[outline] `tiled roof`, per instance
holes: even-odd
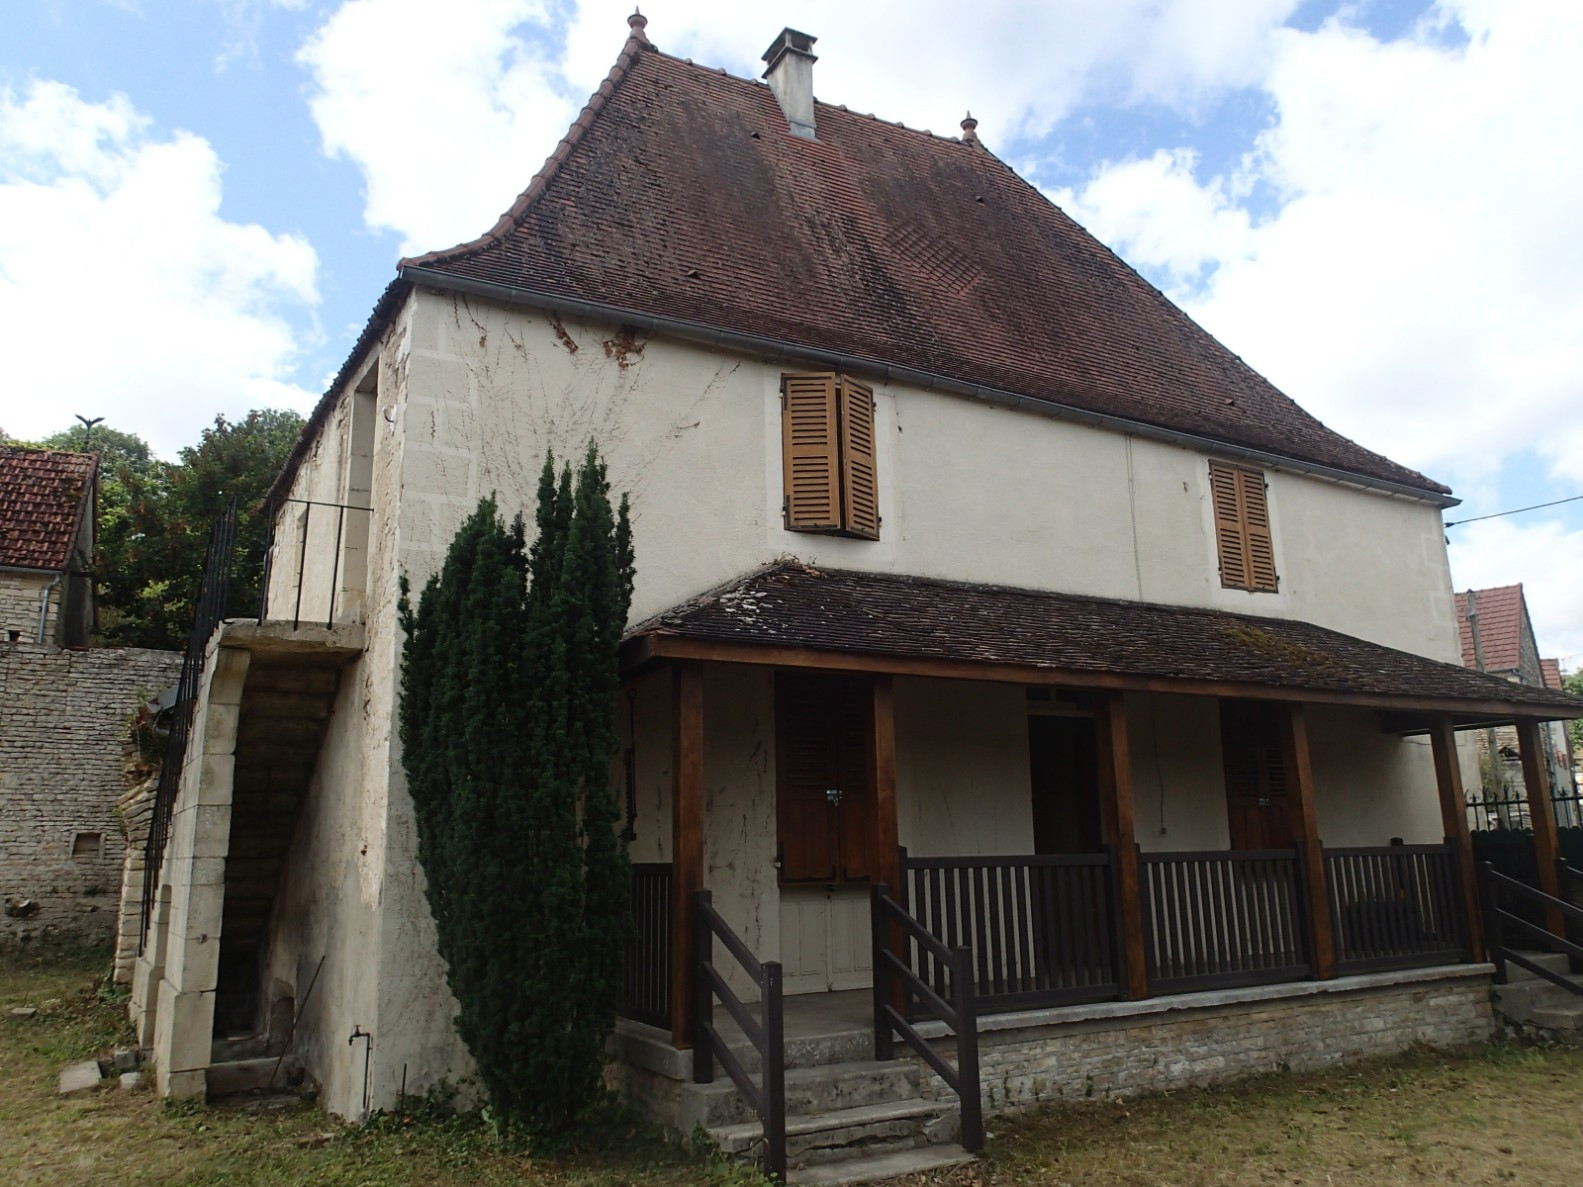
[[[1541,658],[1540,664],[1544,687],[1560,690],[1564,688],[1558,659],[1549,659]]]
[[[66,570],[85,509],[85,493],[90,489],[98,462],[95,454],[0,447],[0,566],[57,571]]]
[[[1253,449],[1435,493],[1448,489],[1327,429],[1228,350],[1004,163],[975,143],[933,135],[819,103],[816,142],[793,136],[769,87],[664,55],[634,36],[603,86],[538,176],[491,233],[470,244],[402,262],[434,274],[743,334],[838,355],[881,371],[888,366]]]
[[[1484,670],[1490,672],[1517,672],[1521,669],[1522,633],[1526,612],[1522,584],[1517,584],[1459,593],[1455,597],[1463,661],[1466,667],[1478,669],[1478,661],[1471,622],[1468,617],[1468,596],[1472,593],[1478,617],[1478,651],[1482,651]]]
[[[1030,666],[1077,674],[1110,674],[1169,681],[1208,681],[1421,702],[1428,699],[1551,708],[1583,716],[1583,700],[1547,689],[1533,688],[1386,647],[1303,622],[1022,589],[962,584],[905,576],[818,569],[785,562],[753,574],[637,626],[632,635],[858,653],[879,656]]]

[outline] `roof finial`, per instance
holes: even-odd
[[[966,116],[960,125],[963,133],[962,138],[963,143],[977,145],[979,141],[976,131],[979,122],[968,111]]]
[[[632,31],[632,35],[645,42],[649,41],[645,32],[648,21],[641,13],[640,9],[635,7],[633,14],[628,17],[628,24]]]

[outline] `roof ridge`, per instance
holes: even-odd
[[[493,227],[476,238],[448,248],[400,259],[397,264],[397,271],[409,266],[424,266],[445,263],[501,243],[532,207],[607,103],[628,72],[637,55],[644,50],[659,52],[643,32],[641,25],[634,25],[613,66],[549,156],[514,202],[497,220]]]

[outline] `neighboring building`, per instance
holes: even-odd
[[[1491,1014],[1471,895],[1457,729],[1583,714],[1583,701],[1462,669],[1441,517],[1448,489],[1327,429],[1240,361],[986,149],[967,120],[960,139],[935,136],[813,101],[811,40],[788,29],[769,51],[768,87],[658,53],[638,18],[613,71],[530,187],[483,239],[404,262],[282,473],[265,619],[227,622],[213,636],[149,903],[150,932],[134,978],[134,1010],[164,1093],[199,1095],[222,1078],[210,1039],[287,1040],[334,1113],[356,1117],[468,1072],[424,895],[394,718],[399,672],[398,577],[420,587],[481,495],[530,509],[546,448],[569,458],[592,436],[633,504],[638,569],[623,693],[640,938],[617,1072],[636,1100],[681,1129],[716,1119],[687,1086],[693,889],[709,888],[719,913],[758,959],[783,963],[791,1011],[810,993],[855,1014],[854,1059],[874,1018],[871,983],[870,887],[884,881],[947,943],[972,946],[984,1003],[983,1066],[993,1108],[1063,1093],[1100,1095],[1488,1034]]]
[[[94,454],[0,446],[0,640],[36,642],[67,646],[85,646],[94,624],[92,567],[97,525],[96,520],[98,457]]]
[[[1457,593],[1456,604],[1463,665],[1524,685],[1563,690],[1558,660],[1541,658],[1521,583]],[[1515,728],[1509,726],[1479,731],[1475,734],[1483,783],[1478,803],[1470,805],[1474,828],[1528,827],[1529,821],[1523,788],[1520,749]],[[1552,722],[1541,731],[1544,763],[1555,795],[1558,822],[1565,826],[1583,826],[1583,804],[1579,800],[1572,750],[1565,722]]]

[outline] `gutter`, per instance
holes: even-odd
[[[1114,431],[1277,470],[1294,472],[1446,508],[1461,504],[1459,498],[1413,486],[1117,416],[1085,410],[1000,389],[967,383],[934,373],[878,363],[765,336],[744,333],[501,284],[456,276],[422,266],[404,265],[398,269],[398,280],[438,290],[474,295],[505,303],[631,326],[647,332],[682,339],[706,346],[804,360],[842,371],[875,376],[886,382],[897,381],[928,390],[939,390],[1080,424]]]
[[[47,621],[52,591],[59,587],[63,577],[62,573],[57,572],[53,578],[44,588],[41,593],[36,641],[41,644],[46,642],[45,638]]]

